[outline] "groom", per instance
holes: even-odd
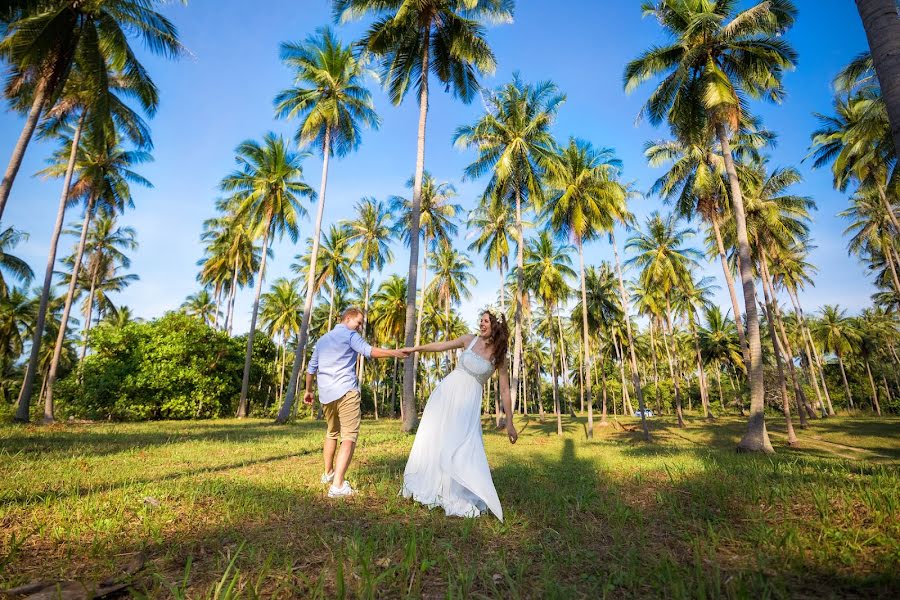
[[[323,406],[327,424],[327,430],[324,445],[324,457],[325,471],[321,478],[321,483],[332,483],[327,494],[331,499],[353,495],[354,491],[344,477],[353,455],[360,427],[361,415],[361,395],[356,373],[357,358],[360,353],[367,358],[406,358],[406,354],[400,350],[374,348],[365,341],[359,332],[363,322],[363,313],[359,308],[351,307],[343,312],[340,323],[317,341],[307,370],[304,402],[310,406],[313,401],[313,375],[317,375],[320,402]],[[341,440],[340,449],[335,463],[335,455],[339,436]]]

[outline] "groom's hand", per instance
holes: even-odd
[[[311,390],[307,390],[304,395],[303,400],[303,402],[307,405],[312,405],[313,403],[313,394]]]
[[[404,349],[396,349],[391,351],[392,356],[396,358],[403,359],[407,359],[408,355],[407,349],[403,348]]]

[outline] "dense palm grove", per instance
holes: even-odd
[[[496,309],[509,316],[513,346],[509,356],[514,412],[554,421],[562,434],[561,414],[585,414],[590,437],[596,425],[615,425],[617,415],[675,414],[678,422],[730,413],[748,416],[742,450],[771,451],[765,419],[784,421],[792,444],[809,421],[848,411],[875,415],[900,411],[900,267],[896,138],[871,54],[854,57],[834,81],[834,107],[810,138],[810,161],[833,172],[835,188],[848,193],[846,247],[871,273],[877,289],[870,307],[853,316],[838,305],[802,306],[799,292],[814,285],[817,267],[809,262],[815,200],[797,193],[802,175],[791,165],[773,164],[767,153],[778,137],[752,112],[757,102],[783,99],[782,75],[798,60],[786,36],[798,14],[789,0],[763,1],[740,12],[732,0],[655,0],[643,9],[668,35],[669,45],[652,47],[624,67],[624,89],[647,98],[641,114],[666,134],[646,143],[646,161],[664,171],[649,191],[633,188],[613,150],[578,137],[557,138],[553,127],[567,97],[552,81],[526,81],[518,75],[494,89],[481,89],[478,79],[496,68],[485,27],[512,22],[513,0],[334,0],[335,21],[370,21],[363,40],[341,40],[330,27],[281,46],[281,57],[295,78],[273,101],[276,115],[297,125],[292,141],[273,134],[237,145],[233,172],[223,172],[214,216],[203,224],[198,291],[161,319],[142,323],[115,296],[138,277],[128,271],[139,233],[117,221],[132,204],[131,188],[151,185],[139,174],[153,147],[147,122],[158,105],[158,90],[134,52],[133,43],[173,60],[184,52],[175,28],[150,0],[50,1],[13,0],[0,12],[0,54],[9,73],[4,96],[26,121],[0,190],[0,218],[31,137],[59,141],[43,175],[62,179],[62,192],[44,273],[16,257],[16,247],[29,234],[6,222],[0,231],[0,362],[4,409],[21,421],[67,417],[131,419],[269,415],[281,421],[310,415],[294,398],[313,343],[350,304],[366,308],[366,337],[382,346],[401,347],[469,332],[459,304],[471,296],[475,260],[497,275]],[[325,228],[328,177],[343,177],[339,162],[381,124],[368,87],[378,75],[394,105],[412,94],[419,107],[417,153],[408,185],[389,198],[360,197],[349,216]],[[401,416],[404,431],[411,431],[427,395],[455,359],[425,355],[398,361],[359,361],[366,410],[376,418]],[[451,143],[468,152],[472,162],[463,173],[430,173],[424,162],[430,87],[435,82],[466,104],[478,99],[485,109],[477,121],[460,124]],[[233,337],[236,295],[253,294],[249,335]],[[451,181],[455,178],[484,182],[483,194],[467,212]],[[638,222],[628,206],[647,195],[658,200],[658,211]],[[502,421],[496,380],[486,389],[484,411]],[[267,281],[267,269],[275,261],[290,262],[293,277]],[[593,261],[588,243],[610,244],[614,262]],[[275,256],[271,244],[285,237],[296,244],[297,256]],[[386,265],[409,256],[408,276],[383,276]],[[324,159],[320,179],[303,168],[310,153]],[[721,266],[721,281],[699,275],[705,260]],[[720,308],[710,300],[719,285],[726,287],[732,303]]]

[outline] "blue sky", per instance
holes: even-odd
[[[218,181],[233,168],[233,150],[244,138],[260,138],[269,130],[291,137],[297,124],[273,119],[272,97],[291,83],[291,74],[278,60],[279,42],[301,40],[320,26],[331,23],[330,1],[322,0],[194,0],[186,8],[177,3],[165,10],[177,25],[191,56],[174,63],[147,56],[146,63],[162,94],[161,108],[152,122],[155,162],[140,170],[156,187],[134,190],[136,208],[122,219],[137,229],[140,249],[133,254],[132,269],[141,279],[117,298],[145,319],[177,307],[187,295],[196,291],[197,260],[203,255],[199,237],[203,220],[213,215]],[[634,121],[650,86],[626,96],[620,83],[624,64],[662,36],[654,20],[641,18],[639,0],[519,0],[513,24],[490,28],[488,36],[498,60],[497,73],[481,82],[488,88],[504,83],[518,70],[526,80],[552,79],[568,97],[553,131],[561,141],[572,135],[615,149],[624,166],[624,178],[646,191],[662,171],[648,167],[641,151],[646,140],[662,138],[668,133]],[[867,45],[854,3],[844,0],[798,0],[799,20],[787,37],[800,54],[798,69],[786,75],[787,101],[778,106],[755,103],[752,108],[780,138],[771,164],[798,166],[806,181],[794,191],[813,197],[819,206],[811,232],[817,247],[810,259],[819,269],[816,285],[801,296],[808,310],[826,303],[838,303],[854,312],[868,304],[873,287],[856,258],[847,256],[843,221],[835,215],[847,205],[846,195],[833,190],[828,171],[813,171],[803,160],[815,125],[814,112],[829,112],[831,100],[830,81],[840,68]],[[417,104],[412,94],[401,107],[392,106],[378,85],[372,82],[376,107],[383,121],[379,131],[367,132],[357,153],[331,163],[325,222],[347,218],[356,200],[368,195],[381,199],[404,192],[415,163]],[[48,143],[31,144],[8,205],[4,224],[30,233],[30,240],[16,250],[42,276],[61,182],[32,177],[54,148]],[[484,182],[461,182],[461,174],[474,155],[451,146],[455,127],[475,120],[482,111],[479,101],[467,106],[433,85],[426,148],[426,167],[440,180],[454,182],[466,212],[473,207]],[[474,321],[477,308],[494,299],[499,284],[497,274],[483,270],[481,257],[473,256],[478,282],[462,310],[468,321]],[[5,165],[23,123],[18,114],[0,112],[0,155]],[[289,267],[299,249],[286,240],[277,244],[266,282],[290,274]],[[237,331],[248,328],[253,291],[245,290],[237,297]],[[586,259],[591,265],[613,257],[605,241],[586,245]],[[656,198],[646,198],[631,207],[641,222],[652,210],[669,210]],[[718,262],[704,267],[721,285],[715,299],[724,307],[730,306]],[[313,156],[304,163],[307,182],[318,189],[321,159]],[[385,273],[405,272],[409,251],[397,244],[394,262]],[[356,39],[365,26],[362,22],[336,28],[343,40]],[[457,247],[467,247],[463,227]],[[306,222],[301,237],[310,235],[311,221]],[[77,218],[71,209],[67,222]],[[618,232],[620,246],[626,234]]]

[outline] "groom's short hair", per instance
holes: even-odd
[[[344,310],[341,316],[341,321],[343,321],[350,317],[354,317],[359,315],[363,315],[363,311],[357,307],[353,306]]]

